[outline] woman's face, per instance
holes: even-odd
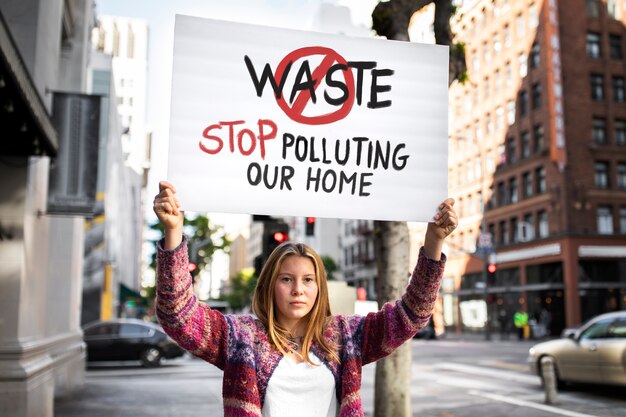
[[[307,315],[313,307],[318,294],[318,284],[315,272],[315,268],[312,260],[306,257],[293,255],[286,257],[280,268],[274,289],[274,303],[276,308],[277,320],[283,327],[292,332],[296,331],[295,326],[299,320]]]

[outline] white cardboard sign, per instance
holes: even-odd
[[[447,195],[447,144],[448,48],[440,46],[323,34],[234,23],[176,15],[171,108],[168,178],[175,186],[184,209],[199,211],[409,221],[428,221]]]

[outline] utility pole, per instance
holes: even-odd
[[[489,281],[488,283],[489,273],[488,269],[489,265],[489,258],[493,248],[493,238],[487,230],[487,224],[485,211],[484,195],[481,200],[482,229],[479,233],[478,246],[478,250],[482,252],[483,272],[483,280],[484,284],[483,289],[483,296],[486,310],[485,333],[485,341],[491,341],[491,325],[489,299]]]

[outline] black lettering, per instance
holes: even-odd
[[[339,188],[339,193],[342,193],[344,185],[344,184],[348,185],[348,184],[352,183],[351,194],[354,195],[356,190],[357,176],[357,172],[353,173],[349,178],[344,172],[345,171],[340,171]]]
[[[393,168],[398,171],[404,169],[406,166],[409,155],[404,155],[398,156],[398,152],[407,146],[403,143],[401,143],[394,149],[392,163]],[[399,159],[401,162],[401,164],[396,163]]]
[[[357,70],[356,89],[356,94],[357,104],[361,105],[362,98],[363,70],[370,70],[376,67],[377,63],[373,61],[348,61],[348,66]]]
[[[327,159],[326,150],[326,138],[322,138],[322,151],[323,149],[322,163],[329,164],[333,161]]]
[[[388,141],[386,142],[386,146],[385,150],[383,150],[379,141],[376,141],[376,148],[374,160],[374,164],[373,169],[377,169],[380,162],[384,169],[388,169],[389,165],[389,158],[391,149],[390,148],[390,142]]]
[[[275,186],[277,182],[278,178],[278,168],[276,165],[274,168],[274,175],[273,180],[271,183],[269,177],[270,175],[269,166],[266,164],[264,168],[263,178],[264,182],[264,185],[269,189],[273,189]]]
[[[283,73],[279,84],[278,85],[268,62],[265,64],[260,81],[257,75],[254,67],[249,57],[245,54],[244,60],[249,73],[256,90],[257,96],[261,97],[267,81],[269,80],[277,100],[281,98],[283,89],[289,72],[293,62],[288,63]]]
[[[337,176],[335,172],[334,171],[329,169],[325,173],[323,178],[322,185],[323,191],[329,193],[333,191],[336,185],[337,180]],[[327,186],[327,178],[329,178],[330,176],[332,181],[331,186]]]
[[[327,103],[338,106],[343,104],[349,97],[349,93],[347,88],[344,82],[338,81],[332,79],[332,75],[335,71],[340,70],[344,71],[348,70],[347,65],[341,64],[332,65],[326,74],[325,80],[328,87],[335,87],[340,89],[344,93],[340,97],[335,99],[330,96],[326,90],[324,93],[324,97]]]
[[[345,151],[343,159],[342,160],[339,156],[340,146],[340,141],[338,140],[336,141],[335,154],[335,158],[336,162],[340,165],[346,165],[347,162],[349,158],[350,152],[350,142],[347,138],[345,142],[346,144]]]
[[[372,77],[370,95],[370,100],[367,104],[367,107],[373,109],[379,108],[390,107],[392,103],[392,100],[378,101],[378,93],[386,92],[391,91],[391,85],[378,85],[378,77],[389,76],[393,75],[394,71],[390,69],[384,69],[380,70],[372,70],[371,75]]]
[[[314,146],[315,141],[315,137],[311,137],[311,147],[310,158],[310,162],[319,162],[320,160],[320,159],[315,157],[315,144]]]
[[[281,173],[281,180],[280,189],[282,190],[285,188],[292,190],[292,188],[289,182],[289,181],[294,175],[294,168],[290,166],[282,166]]]
[[[310,93],[312,102],[316,104],[315,88],[316,80],[313,80],[309,65],[308,60],[305,60],[301,66],[296,76],[296,81],[292,90],[290,97],[290,105],[293,101],[297,92],[308,89]],[[305,82],[302,82],[302,78],[305,76],[306,80]]]
[[[299,135],[296,140],[295,153],[295,155],[298,160],[298,161],[303,162],[306,158],[308,151],[308,143],[307,139],[303,136]],[[301,146],[299,145],[303,145],[304,150],[301,150]]]
[[[261,181],[262,177],[261,173],[261,169],[258,163],[254,162],[249,165],[247,172],[247,178],[250,185],[257,186]],[[255,178],[252,177],[253,173],[255,176]]]
[[[371,194],[368,192],[364,192],[364,188],[371,185],[373,183],[369,182],[367,182],[363,179],[367,176],[373,176],[373,173],[361,173],[361,178],[359,192],[359,196],[368,196]]]
[[[282,158],[286,160],[287,152],[287,147],[293,146],[295,142],[295,139],[293,135],[289,133],[284,133],[283,135],[283,139]]]
[[[315,186],[314,192],[315,191],[316,193],[319,189],[319,184],[320,180],[321,170],[322,169],[318,168],[317,169],[316,177],[312,175],[312,170],[314,170],[310,167],[308,168],[307,177],[307,181],[306,190],[309,191],[311,184],[311,182],[314,182]]]
[[[357,146],[356,165],[360,166],[361,159],[362,143],[369,140],[367,137],[355,137],[351,139],[356,142],[357,142]]]

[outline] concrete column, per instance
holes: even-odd
[[[52,377],[52,359],[46,349],[45,333],[46,315],[46,278],[48,255],[47,249],[48,219],[44,216],[47,190],[49,160],[45,158],[3,158],[0,168],[0,213],[0,226],[3,236],[0,240],[0,415],[52,417],[54,383]]]
[[[564,294],[566,327],[575,327],[579,325],[581,321],[580,298],[578,285],[579,281],[578,258],[578,244],[571,239],[567,238],[562,240],[563,253],[562,257],[563,261],[563,268]]]

